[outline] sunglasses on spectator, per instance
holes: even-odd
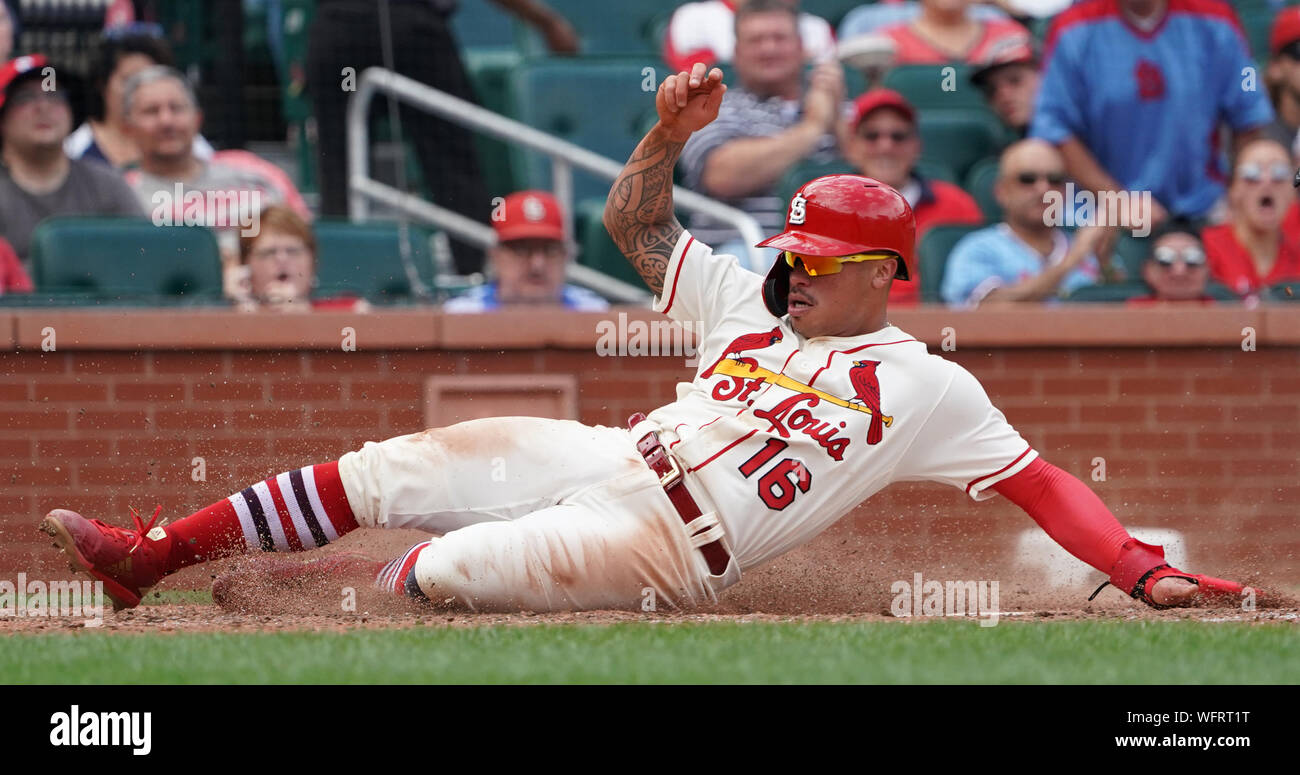
[[[1296,40],[1288,44],[1279,51],[1279,54],[1284,55],[1294,60],[1300,61],[1300,40]]]
[[[1065,173],[1053,172],[1042,173],[1029,171],[1025,171],[1015,174],[1015,180],[1022,185],[1028,186],[1037,184],[1041,180],[1045,181],[1050,185],[1055,186],[1062,185],[1066,179]]]
[[[896,130],[888,132],[877,130],[867,130],[858,133],[867,143],[874,143],[879,141],[882,137],[888,137],[894,144],[900,144],[910,139],[913,135],[912,131]]]
[[[848,256],[808,256],[791,252],[786,250],[783,254],[786,263],[794,269],[796,262],[802,262],[804,268],[808,275],[813,277],[836,274],[842,271],[844,264],[892,258],[897,258],[897,254],[881,252],[857,254]]]
[[[1257,183],[1264,179],[1264,169],[1258,164],[1252,162],[1243,164],[1238,168],[1237,177],[1246,182]],[[1278,162],[1268,166],[1269,182],[1276,183],[1288,181],[1293,177],[1290,168],[1285,164]]]
[[[1154,251],[1154,257],[1157,263],[1164,267],[1172,267],[1179,258],[1189,267],[1198,267],[1206,263],[1206,255],[1200,247],[1188,247],[1181,250],[1166,246],[1161,246]]]

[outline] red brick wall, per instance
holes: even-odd
[[[200,335],[160,313],[108,316],[22,312],[0,317],[11,333],[0,349],[0,578],[44,566],[53,556],[34,526],[45,511],[58,505],[124,523],[129,505],[149,513],[157,503],[174,519],[280,470],[335,458],[362,443],[423,428],[423,382],[432,374],[569,373],[578,375],[582,422],[621,425],[627,415],[666,403],[689,372],[680,357],[598,357],[593,349],[595,316],[457,321],[405,314],[249,323],[248,318],[212,316]],[[1099,328],[1091,315],[965,317],[938,311],[895,315],[897,324],[937,346],[943,327],[955,327],[958,347],[948,356],[973,372],[1011,421],[1047,459],[1086,479],[1126,524],[1176,527],[1187,532],[1193,555],[1241,567],[1264,562],[1293,577],[1300,566],[1300,317],[1289,311],[1226,315],[1208,324],[1203,313],[1127,317],[1123,325]],[[907,485],[891,488],[854,513],[846,530],[878,538],[881,557],[898,547],[960,541],[996,553],[1029,520],[1007,503],[973,504],[960,493],[936,485]],[[342,324],[358,330],[358,352],[339,352],[336,345]],[[1259,333],[1258,351],[1241,350],[1242,314]],[[59,333],[57,351],[41,352],[39,331],[49,325]],[[191,480],[194,457],[206,460],[206,482]],[[1095,457],[1105,458],[1106,482],[1089,477]],[[1191,328],[1205,345],[1186,341]],[[1090,329],[1096,344],[1081,344]],[[1033,336],[1038,346],[1017,346]]]

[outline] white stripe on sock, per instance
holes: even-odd
[[[272,495],[266,482],[262,480],[252,487],[262,505],[265,516],[277,551],[290,551],[290,547],[286,536]]]
[[[321,501],[314,478],[313,467],[308,466],[301,469],[305,489],[311,506],[321,528],[329,542],[337,540],[339,536]]]
[[[255,551],[260,549],[261,543],[247,504],[241,492],[230,495],[227,499],[233,506],[238,516],[243,533],[247,551]]]
[[[307,549],[316,547],[316,542],[301,512],[288,472],[277,474],[276,480],[292,521],[294,527],[302,546]]]

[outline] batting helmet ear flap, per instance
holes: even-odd
[[[779,253],[775,262],[765,279],[762,288],[762,295],[765,306],[775,317],[782,317],[788,312],[788,298],[790,282],[791,268],[785,260],[783,253]]]

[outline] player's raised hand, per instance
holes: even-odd
[[[685,71],[666,77],[660,86],[656,96],[656,107],[660,125],[667,130],[674,141],[683,142],[694,132],[705,126],[717,117],[723,95],[727,87],[722,82],[722,72],[717,67],[709,71],[703,63],[696,63],[689,73]]]

